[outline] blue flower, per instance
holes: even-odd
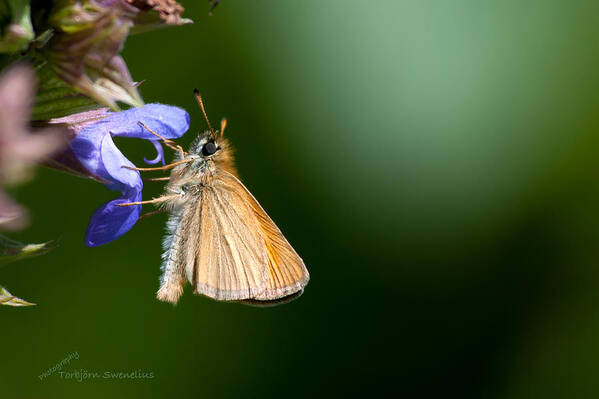
[[[142,107],[134,108],[120,112],[110,113],[103,119],[85,126],[69,144],[78,160],[90,173],[103,180],[109,189],[121,191],[122,196],[103,205],[92,215],[86,236],[86,245],[92,247],[103,245],[114,240],[129,231],[138,219],[141,209],[140,205],[121,207],[116,204],[141,201],[143,184],[139,172],[122,167],[124,166],[135,167],[132,163],[121,153],[112,140],[112,136],[142,138],[150,141],[156,146],[158,156],[147,163],[164,162],[164,156],[160,140],[141,126],[138,122],[143,122],[147,127],[167,139],[180,138],[189,129],[189,116],[185,110],[177,107],[159,104],[148,104]]]

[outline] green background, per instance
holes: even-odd
[[[170,397],[191,398],[380,396],[483,398],[596,398],[599,393],[599,5],[597,1],[353,1],[346,0],[262,1],[223,1],[210,18],[206,1],[183,2],[195,24],[129,37],[123,53],[146,101],[180,105],[190,112],[193,126],[180,142],[186,146],[205,126],[191,93],[194,87],[201,89],[213,124],[226,115],[242,179],[292,243],[312,273],[305,295],[290,304],[264,309],[217,302],[186,292],[176,307],[156,301],[164,215],[142,221],[121,239],[100,248],[85,248],[83,238],[92,211],[116,195],[99,184],[46,170],[12,194],[32,212],[33,226],[11,237],[32,243],[55,239],[59,247],[49,254],[1,268],[0,282],[16,295],[39,304],[35,308],[0,308],[0,388],[6,397]],[[153,372],[154,379],[74,381],[55,374],[40,381],[39,375],[75,351],[80,355],[62,370]],[[136,164],[155,153],[150,143],[123,139],[116,141]],[[146,183],[144,198],[160,194],[161,183]]]

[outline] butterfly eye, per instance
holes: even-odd
[[[204,156],[208,156],[214,154],[217,150],[217,148],[214,142],[210,141],[211,142],[208,142],[203,146],[201,151]]]

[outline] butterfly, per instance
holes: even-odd
[[[140,122],[143,127],[162,139],[166,145],[177,151],[176,161],[161,168],[134,168],[143,171],[171,168],[172,171],[163,195],[152,200],[126,204],[122,206],[149,203],[157,203],[170,214],[166,227],[167,233],[163,240],[162,271],[157,299],[177,304],[187,281],[193,286],[194,292],[221,301],[235,301],[261,306],[267,306],[287,302],[300,296],[309,279],[309,273],[302,260],[255,198],[242,183],[237,174],[230,144],[223,134],[226,127],[226,120],[222,119],[220,129],[214,131],[206,114],[202,98],[196,89],[194,93],[209,128],[195,139],[187,152],[170,140],[164,139]]]

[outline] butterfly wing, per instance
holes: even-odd
[[[227,172],[221,172],[202,187],[197,196],[189,200],[182,209],[173,213],[169,221],[170,233],[165,240],[165,250],[161,287],[158,294],[159,299],[176,303],[182,291],[184,278],[191,282],[195,292],[218,300],[241,301],[256,305],[269,305],[286,302],[300,296],[310,277],[303,262],[271,219],[252,195],[235,176]]]
[[[243,201],[250,208],[255,220],[247,226],[256,226],[267,258],[265,264],[268,273],[265,289],[257,295],[251,297],[249,303],[257,304],[261,302],[274,304],[293,299],[300,295],[309,279],[309,274],[302,260],[286,239],[280,230],[249,191],[245,187],[234,175],[224,172],[220,181],[224,188],[236,192]]]
[[[194,243],[197,252],[188,255],[186,263],[186,273],[189,280],[194,286],[195,292],[219,300],[242,300],[256,297],[266,289],[268,278],[268,256],[266,252],[258,223],[252,208],[245,198],[244,192],[228,181],[215,177],[210,183],[202,187],[194,218],[200,222],[197,239],[189,239],[190,244]]]

